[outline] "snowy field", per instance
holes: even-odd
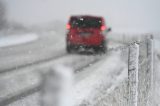
[[[5,36],[0,37],[0,47],[14,46],[15,45],[27,43],[32,42],[38,39],[38,35],[31,33],[32,34],[28,34],[18,35],[19,36],[15,35],[4,37]]]
[[[110,39],[108,44],[109,48],[107,54],[101,55],[67,54],[65,50],[65,36],[61,33],[57,33],[53,31],[49,32],[40,33],[32,34],[26,34],[20,37],[18,36],[7,37],[0,40],[0,57],[1,58],[0,63],[0,106],[40,106],[39,102],[40,98],[40,90],[39,86],[41,78],[39,73],[43,72],[49,68],[60,64],[72,68],[74,72],[74,79],[72,88],[71,93],[67,96],[74,98],[72,102],[73,106],[117,106],[117,102],[123,106],[123,103],[127,100],[121,94],[125,93],[126,81],[128,73],[128,49],[124,48],[123,50],[121,47],[134,41],[142,39],[138,37],[129,37],[124,34],[111,33],[106,37]],[[155,88],[155,101],[156,106],[160,106],[160,103],[158,99],[160,96],[159,90],[160,86],[160,71],[159,73],[160,65],[160,52],[159,48],[160,40],[157,35],[154,43],[155,47],[155,67],[154,67],[156,75],[155,80],[156,87]],[[16,42],[9,42],[9,40],[12,41],[14,40]]]

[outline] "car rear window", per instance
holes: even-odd
[[[72,18],[70,23],[72,28],[77,28],[75,27],[82,28],[100,28],[102,24],[102,20],[99,18],[85,18],[79,17],[81,18]]]

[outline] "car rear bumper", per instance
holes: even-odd
[[[78,39],[74,38],[76,39],[70,39],[67,41],[71,44],[76,45],[89,46],[97,46],[101,45],[104,40],[103,38],[99,38],[91,39],[93,38],[89,39],[81,39],[83,38]]]
[[[69,45],[71,47],[76,49],[77,47],[77,49],[82,48],[88,49],[93,48],[99,48],[107,46],[106,45],[105,41],[102,41],[101,43],[97,45],[93,44],[80,44],[74,43],[76,44],[72,43],[67,43],[67,45]]]

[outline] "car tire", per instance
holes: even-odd
[[[67,53],[74,53],[76,50],[77,49],[75,45],[71,45],[70,43],[67,43],[66,49]]]
[[[103,41],[101,45],[100,44],[99,52],[105,54],[107,50],[106,41]]]
[[[67,53],[71,53],[71,51],[72,51],[70,46],[67,45],[66,49]]]
[[[72,48],[70,43],[67,39],[66,48],[67,53],[71,53],[72,52]]]

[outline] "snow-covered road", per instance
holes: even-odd
[[[54,38],[55,35],[50,32],[45,35],[43,35],[39,36],[39,39],[33,42],[32,42],[25,44],[20,44],[15,46],[1,47],[0,48],[0,60],[1,58],[0,65],[0,72],[10,70],[17,69],[20,67],[28,65],[28,66],[38,62],[41,61],[46,61],[52,59],[57,58],[66,54],[64,50],[64,40],[59,38],[62,38],[62,36]],[[12,40],[14,40],[13,38]]]
[[[38,35],[33,33],[28,33],[30,34],[24,34],[20,35],[16,36],[18,35],[13,35],[5,37],[4,36],[0,37],[0,47],[4,47],[13,46],[20,44],[24,44],[32,42],[38,39]]]
[[[108,76],[106,80],[110,80],[114,76],[109,76],[110,72],[111,73],[121,73],[117,71],[123,71],[125,67],[123,63],[121,68],[116,71],[116,65],[119,65],[120,60],[121,56],[120,54],[116,54],[113,52],[109,52],[108,54],[99,56],[100,55],[80,55],[76,54],[68,55],[65,51],[65,43],[64,36],[51,32],[47,32],[39,36],[39,39],[33,42],[14,45],[3,47],[0,48],[1,53],[0,56],[1,59],[0,64],[0,103],[2,106],[9,105],[14,105],[18,106],[27,105],[32,105],[36,106],[32,99],[38,92],[38,87],[40,79],[39,78],[39,71],[45,71],[45,68],[53,66],[57,64],[60,64],[71,67],[76,72],[75,77],[75,91],[74,95],[81,98],[77,98],[76,101],[82,102],[79,99],[83,100],[84,95],[86,97],[90,96],[90,92],[96,89],[87,89],[92,87],[90,86],[99,86],[97,82],[94,75],[99,74],[96,79],[103,78],[102,83],[98,83],[102,85],[104,78],[102,77]],[[116,48],[121,45],[114,42],[110,42],[109,48]],[[79,89],[84,89],[83,92],[79,92]],[[110,83],[116,83],[116,80],[114,80],[114,81]],[[34,98],[37,103],[38,98]],[[90,87],[86,88],[89,83]],[[80,97],[75,95],[82,95]],[[25,103],[20,103],[23,101]],[[109,81],[108,84],[110,85]]]
[[[0,47],[0,60],[1,58],[0,65],[0,73],[6,72],[8,71],[17,69],[22,68],[28,66],[34,65],[40,63],[44,63],[44,62],[53,60],[64,56],[68,54],[66,53],[65,48],[65,36],[62,34],[58,34],[54,32],[50,31],[52,32],[41,33],[36,34],[33,35],[37,35],[39,34],[39,39],[33,42],[27,43],[28,44],[22,43],[15,45],[14,44],[6,47]],[[113,41],[109,42],[109,48],[117,48],[123,44],[119,43],[116,43]],[[14,39],[14,36],[11,36],[11,38],[7,37],[11,40],[11,39],[13,40],[17,38],[17,35]],[[26,35],[28,35],[27,33]],[[8,44],[7,42],[6,44]]]
[[[74,71],[74,83],[72,93],[70,96],[74,98],[73,100],[74,106],[84,105],[91,106],[97,106],[97,104],[101,104],[102,106],[109,105],[113,104],[114,99],[108,100],[104,98],[111,96],[112,93],[112,98],[118,95],[117,92],[118,92],[117,87],[123,88],[122,83],[125,83],[127,77],[128,57],[128,49],[124,46],[124,42],[115,42],[115,40],[110,40],[109,45],[108,43],[109,49],[107,54],[101,55],[96,55],[74,54],[67,54],[65,50],[65,41],[64,36],[51,31],[52,32],[48,32],[41,34],[37,34],[39,35],[39,39],[29,43],[11,46],[3,47],[0,48],[0,52],[1,52],[0,56],[1,60],[0,61],[0,106],[40,106],[39,101],[40,95],[39,97],[40,86],[39,88],[40,80],[40,73],[44,71],[48,68],[59,64],[64,66],[71,67]],[[121,97],[117,97],[120,99],[116,101],[120,101]],[[160,44],[156,41],[156,45]],[[159,51],[156,51],[155,53],[160,53]],[[159,54],[157,54],[157,57],[160,56]],[[160,46],[156,46],[156,49]]]
[[[17,97],[18,100],[19,98],[20,100],[21,96],[16,96],[18,95],[22,95],[24,91],[27,92],[26,90],[31,89],[34,91],[39,84],[39,72],[41,71],[45,71],[46,68],[49,67],[59,64],[61,64],[72,67],[75,70],[80,70],[91,65],[91,64],[96,62],[102,58],[101,56],[96,57],[92,56],[85,56],[71,55],[67,55],[67,56],[56,59],[52,61],[47,62],[35,65],[21,69],[17,69],[12,71],[13,72],[9,72],[1,74],[0,81],[0,85],[4,85],[3,86],[0,91],[2,95],[1,98],[2,102],[0,102],[0,104],[5,104],[5,101],[2,100],[7,99],[7,103],[10,103],[11,99]],[[12,86],[12,88],[9,87]],[[24,96],[23,94],[22,98]],[[6,82],[8,83],[3,83]],[[28,96],[28,93],[27,94]]]
[[[123,81],[126,76],[127,71],[126,69],[127,67],[125,63],[121,64],[119,63],[122,63],[121,58],[119,53],[114,53],[107,56],[93,56],[76,56],[78,55],[72,56],[68,56],[62,59],[55,60],[57,65],[57,63],[68,65],[72,65],[73,67],[73,63],[78,63],[74,66],[74,70],[82,70],[74,74],[75,80],[73,91],[71,96],[75,97],[74,98],[74,104],[76,105],[81,104],[86,100],[90,100],[86,102],[90,102],[92,101],[99,96],[101,96],[99,94],[103,89],[107,90],[106,94],[107,93],[111,92],[117,85],[118,87],[119,82]],[[16,90],[19,89],[17,95],[7,99],[7,100],[0,102],[1,104],[5,105],[9,104],[9,106],[25,106],[30,105],[39,106],[39,94],[37,86],[39,79],[37,72],[39,68],[42,69],[46,69],[43,67],[47,67],[53,65],[55,62],[49,62],[51,63],[47,63],[43,66],[37,67],[37,70],[35,70],[35,67],[29,68],[22,70],[20,70],[24,72],[15,73],[17,74],[15,75],[8,76],[8,79],[6,77],[2,77],[6,80],[8,80],[11,78],[16,80],[12,81],[14,82],[10,81],[10,83],[8,83],[8,88],[9,86],[10,85],[15,86]],[[32,86],[28,90],[28,92],[23,93],[23,90],[25,86]],[[22,81],[20,85],[14,85],[14,83],[20,80],[23,79],[24,83]],[[14,91],[15,90],[9,91],[11,90],[8,90],[5,95]],[[17,77],[15,78],[15,76],[20,75],[18,76],[23,76],[24,73],[25,77]],[[90,62],[94,62],[95,60],[98,61],[93,64],[90,64]],[[16,100],[18,101],[13,102],[12,99]],[[67,59],[71,58],[74,60],[69,60]],[[119,64],[119,68],[115,67]],[[87,63],[89,65],[86,67]],[[24,85],[22,84],[26,83],[24,87]],[[4,89],[2,93],[4,94]],[[27,80],[25,82],[24,78],[25,79]],[[85,67],[84,69],[81,67]],[[34,72],[32,71],[30,70],[34,70]],[[93,102],[96,103],[97,101]],[[23,86],[22,87],[22,88],[19,87]],[[22,93],[19,92],[22,91]],[[99,61],[96,60],[98,59]],[[67,60],[67,64],[66,63]]]

